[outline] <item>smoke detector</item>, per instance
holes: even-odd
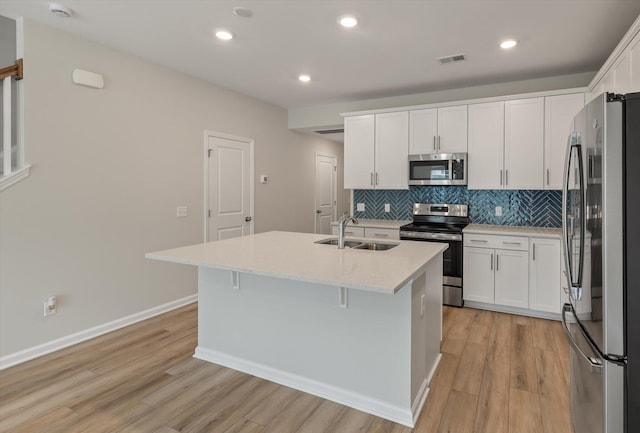
[[[51,13],[59,17],[65,18],[69,18],[73,13],[72,9],[71,9],[59,4],[53,4],[53,3],[49,5],[49,9]]]
[[[457,55],[453,55],[441,57],[436,59],[437,60],[442,64],[452,63],[455,62],[464,61],[465,59],[465,55],[463,54],[455,54]]]

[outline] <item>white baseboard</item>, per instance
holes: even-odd
[[[161,305],[97,326],[30,348],[1,357],[0,358],[0,370],[19,364],[50,353],[110,332],[167,312],[197,301],[197,294],[186,297]]]
[[[429,374],[422,383],[420,388],[415,398],[412,406],[411,411],[413,415],[413,425],[415,426],[426,401],[430,390],[430,385],[434,375],[440,362],[443,354],[439,353],[433,366]]]
[[[556,313],[544,312],[545,311],[532,310],[515,307],[472,301],[468,301],[464,300],[464,306],[466,307],[486,310],[506,313],[524,316],[560,321],[561,317],[560,312]]]
[[[415,422],[411,408],[404,408],[361,394],[284,371],[206,348],[196,347],[194,357],[230,368],[292,388],[372,414],[409,427],[413,427]],[[424,390],[418,394],[420,407],[424,404],[429,388],[423,383]]]

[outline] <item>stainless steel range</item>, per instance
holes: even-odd
[[[462,229],[469,224],[468,211],[468,206],[460,204],[437,204],[415,203],[413,207],[413,222],[400,228],[400,240],[409,240],[446,243],[450,246],[443,254],[443,304],[452,306],[463,307],[462,291],[463,275],[463,252]]]

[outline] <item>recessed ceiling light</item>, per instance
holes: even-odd
[[[55,4],[53,3],[49,5],[50,12],[55,15],[59,17],[65,18],[69,18],[73,13],[72,9],[66,7],[59,4]]]
[[[227,41],[233,39],[234,36],[233,33],[227,30],[217,30],[215,34],[217,38]]]
[[[302,74],[298,76],[299,81],[306,83],[311,81],[311,77],[309,75],[305,74]]]
[[[252,16],[253,12],[249,9],[244,7],[234,7],[233,9],[233,13],[237,16],[244,18],[248,18]]]
[[[355,27],[358,23],[358,20],[353,16],[342,16],[344,17],[340,17],[338,21],[343,27],[347,28],[351,28]]]
[[[500,43],[500,47],[504,49],[509,49],[514,47],[517,45],[517,41],[514,39],[507,39],[509,40],[505,40]]]

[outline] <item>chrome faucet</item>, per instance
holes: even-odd
[[[349,216],[346,211],[338,222],[338,249],[344,249],[345,245],[345,230],[346,226],[349,222],[353,222],[355,224],[359,224],[356,218]]]

